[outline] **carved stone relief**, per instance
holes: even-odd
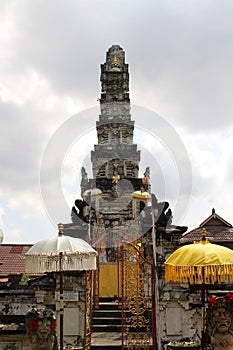
[[[210,338],[210,342],[214,350],[233,350],[233,321],[232,317],[233,307],[233,294],[228,293],[226,296],[217,297],[213,296],[214,297],[209,298],[210,305],[207,311],[207,324],[208,334]]]
[[[53,311],[48,309],[38,309],[34,308],[26,314],[25,320],[26,322],[26,331],[28,335],[30,343],[30,350],[58,350],[57,338],[56,331],[56,319]]]

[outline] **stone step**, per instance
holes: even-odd
[[[113,349],[118,350],[116,349],[121,349],[121,345],[122,339],[121,333],[117,332],[108,333],[102,332],[97,332],[92,334],[92,344],[91,349],[95,350],[108,349]]]
[[[108,350],[106,349],[112,350],[110,349],[115,350],[121,350],[122,348],[122,346],[120,345],[109,345],[105,344],[107,345],[92,345],[91,348],[93,350]],[[148,347],[146,347],[146,349],[151,350],[155,349],[151,346]]]
[[[110,333],[114,332],[122,334],[121,333],[122,328],[121,324],[116,324],[114,321],[113,323],[105,324],[93,324],[92,327],[92,333],[97,332],[97,333],[102,332]]]
[[[119,309],[118,304],[117,302],[113,301],[114,302],[108,301],[110,302],[106,301],[108,302],[99,302],[99,309],[94,311],[105,310],[115,310],[119,311],[122,309]]]
[[[121,325],[122,318],[120,317],[115,317],[111,316],[113,317],[107,316],[109,317],[94,317],[92,323],[93,326],[102,325]]]
[[[94,310],[92,316],[92,334],[99,334],[104,333],[107,338],[111,339],[111,334],[114,334],[114,337],[117,338],[121,337],[122,321],[121,323],[122,318],[121,311],[119,308],[118,304],[118,300],[110,298],[104,298],[106,299],[101,298],[99,304],[99,308],[98,310]]]
[[[118,301],[114,299],[108,298],[100,298],[99,309],[93,311],[92,326],[92,343],[91,350],[106,350],[110,349],[115,350],[121,349],[122,339],[122,322],[121,305],[118,305]],[[134,327],[130,327],[130,331],[135,332]],[[146,328],[141,331],[147,332]],[[152,350],[151,346],[148,350]],[[128,313],[126,310],[126,316]]]
[[[115,350],[120,350],[122,349],[121,345],[110,345],[104,344],[106,345],[91,345],[91,349],[94,350],[108,350],[106,349],[112,350],[110,349]]]
[[[98,309],[93,311],[93,315],[95,318],[95,316],[99,317],[98,316],[102,317],[103,316],[107,316],[108,314],[116,316],[119,315],[121,315],[122,311],[120,309],[116,309],[112,308],[113,309],[109,309],[105,308],[107,309]]]

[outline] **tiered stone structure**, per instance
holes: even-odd
[[[137,149],[137,145],[133,144],[134,123],[131,119],[130,110],[129,87],[129,81],[128,64],[125,63],[125,53],[118,45],[114,45],[107,53],[106,58],[106,63],[101,65],[101,91],[100,106],[101,114],[97,125],[98,145],[95,146],[95,150],[91,153],[91,158],[93,166],[93,175],[95,179],[104,178],[112,179],[112,176],[117,175],[121,177],[137,178],[140,158],[140,153]]]
[[[176,331],[167,335],[167,328],[164,324],[171,315],[167,313],[167,305],[172,301],[166,299],[169,293],[164,286],[163,264],[167,255],[173,252],[178,245],[180,237],[188,228],[172,225],[172,213],[168,202],[159,202],[156,197],[151,191],[150,178],[150,167],[145,168],[144,177],[139,177],[140,153],[133,141],[134,131],[134,122],[131,118],[130,109],[128,65],[125,61],[125,53],[119,45],[113,45],[106,54],[106,62],[101,65],[101,82],[100,115],[96,125],[98,141],[91,153],[91,157],[93,172],[93,178],[89,178],[86,170],[82,167],[81,195],[83,200],[77,199],[71,213],[72,223],[64,225],[65,234],[89,240],[99,251],[100,267],[99,296],[109,297],[117,295],[117,267],[114,263],[117,257],[116,247],[121,245],[122,241],[132,242],[140,237],[142,244],[146,245],[146,254],[152,257],[152,214],[154,218],[156,235],[155,240],[156,244],[157,268],[159,281],[157,287],[158,294],[165,298],[165,302],[157,306],[161,311],[159,325],[161,339],[166,339],[170,336],[177,336]],[[139,200],[132,200],[132,193],[140,190],[149,192],[151,196],[150,201]],[[106,282],[108,274],[111,276],[110,281]],[[103,281],[104,288],[100,288]],[[178,294],[182,295],[183,291]]]
[[[98,142],[91,154],[91,158],[93,169],[93,175],[94,179],[90,180],[88,185],[91,187],[95,186],[103,192],[100,203],[100,212],[104,217],[105,225],[109,226],[121,224],[132,217],[131,197],[132,193],[135,189],[139,189],[142,184],[142,180],[138,178],[140,155],[140,151],[137,150],[137,145],[133,143],[134,123],[131,119],[130,110],[128,64],[125,63],[125,52],[117,45],[113,45],[106,54],[106,62],[101,65],[101,88],[100,109],[101,113],[99,119],[96,124]]]
[[[65,224],[65,233],[72,236],[87,239],[88,223],[93,231],[98,224],[98,219],[101,218],[101,225],[107,230],[122,228],[117,232],[124,231],[123,226],[134,226],[133,232],[146,232],[152,227],[150,209],[145,207],[145,201],[132,201],[132,192],[139,191],[143,186],[146,191],[150,192],[150,167],[146,168],[143,179],[139,177],[140,152],[133,141],[134,131],[134,122],[131,118],[130,109],[128,65],[125,61],[125,53],[119,45],[113,45],[106,54],[106,62],[101,65],[101,74],[100,78],[101,84],[100,110],[101,114],[96,124],[98,142],[91,153],[91,157],[93,172],[93,178],[89,178],[86,170],[82,168],[81,194],[84,200],[76,199],[71,215],[73,224]],[[172,213],[168,202],[158,202],[156,196],[152,193],[152,209],[155,215],[155,220],[160,238],[165,235],[169,239],[176,234],[176,240],[187,228],[171,226]],[[101,196],[97,196],[97,189],[101,191]],[[139,221],[135,221],[143,211]]]

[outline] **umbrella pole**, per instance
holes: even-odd
[[[205,346],[205,338],[204,340],[205,332],[205,269],[203,265],[202,270],[202,277],[201,294],[202,312],[202,318],[201,323],[202,321],[201,328],[201,350],[204,350]]]
[[[63,314],[64,310],[63,295],[63,284],[64,286],[63,277],[62,260],[62,252],[60,252],[59,255],[59,268],[60,286],[60,350],[63,350],[63,329],[64,319]]]
[[[92,242],[91,241],[91,198],[92,200],[91,195],[91,191],[88,193],[90,194],[90,198],[89,211],[89,215],[88,230],[88,243]]]

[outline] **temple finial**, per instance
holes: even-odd
[[[63,231],[64,227],[62,223],[59,223],[58,226],[58,231],[59,229],[58,235],[61,236],[62,236],[64,232]]]
[[[206,230],[204,227],[202,230],[202,241],[206,241]]]

